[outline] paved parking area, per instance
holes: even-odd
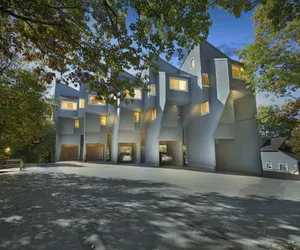
[[[300,246],[300,182],[268,179],[253,177],[196,172],[183,170],[113,165],[102,165],[87,163],[46,165],[28,168],[24,172],[12,171],[6,174],[0,174],[0,205],[0,249],[72,249],[96,249],[100,250],[115,249],[133,250],[138,249],[157,250],[192,249],[287,249],[292,246]]]

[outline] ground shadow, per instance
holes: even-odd
[[[1,204],[0,217],[0,249],[86,249],[111,250],[115,249],[130,250],[163,250],[186,249],[192,250],[207,249],[268,249],[299,244],[300,238],[300,202],[255,196],[242,197],[229,197],[217,193],[197,194],[188,194],[178,188],[165,183],[156,183],[141,181],[122,180],[49,173],[47,174],[34,174],[0,175]]]

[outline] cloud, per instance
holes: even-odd
[[[236,51],[240,49],[244,48],[247,43],[244,41],[231,41],[233,42],[224,43],[216,47],[229,57],[237,57],[237,53]],[[246,40],[245,38],[244,40]]]

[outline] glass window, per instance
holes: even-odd
[[[155,84],[151,84],[150,89],[150,95],[151,95],[155,96],[156,94],[156,85]]]
[[[96,105],[105,105],[105,101],[104,99],[98,100],[96,99],[96,95],[89,95],[89,104]]]
[[[85,108],[85,99],[80,99],[79,108]]]
[[[271,162],[267,162],[266,165],[267,170],[268,169],[272,169],[272,163]]]
[[[79,128],[80,124],[78,119],[75,119],[74,122],[74,126],[75,128]]]
[[[134,95],[133,99],[142,99],[142,91],[139,89],[134,89]],[[126,98],[133,98],[129,95],[129,91],[127,90],[126,90]]]
[[[64,110],[77,110],[77,102],[66,101],[62,101],[61,104],[61,109]]]
[[[106,125],[107,123],[107,117],[105,116],[100,116],[100,125]]]
[[[140,120],[140,113],[138,112],[134,112],[134,120],[135,122],[139,122]]]
[[[202,85],[205,86],[209,87],[210,86],[209,83],[209,75],[208,74],[204,74],[203,72],[202,77]]]
[[[288,167],[286,163],[279,163],[279,167],[281,171],[288,171]]]
[[[190,63],[190,67],[191,69],[194,68],[195,64],[195,60],[193,59],[191,59]]]
[[[204,115],[209,113],[209,102],[208,101],[201,104],[201,115]]]
[[[244,71],[244,68],[240,66],[236,65],[233,64],[232,67],[232,77],[234,78],[246,80],[246,76],[242,76],[241,78],[240,73]]]
[[[178,90],[183,91],[188,91],[188,87],[187,80],[180,79],[174,78],[170,78],[170,89]]]
[[[152,120],[155,120],[156,118],[156,110],[154,107],[152,110],[151,116]]]

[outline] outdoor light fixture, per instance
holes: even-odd
[[[6,147],[8,148],[5,148],[4,152],[7,153],[9,153],[11,149],[9,148],[11,147]]]

